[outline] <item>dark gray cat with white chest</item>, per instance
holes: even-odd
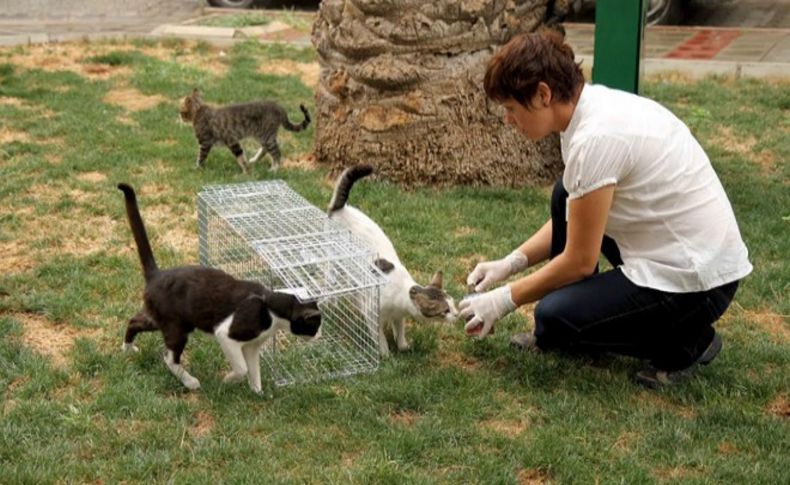
[[[138,207],[134,190],[128,184],[119,184],[118,188],[124,193],[127,215],[137,247],[145,279],[144,306],[128,323],[123,345],[124,351],[136,351],[133,341],[139,332],[161,330],[167,350],[165,361],[170,371],[188,388],[194,390],[201,384],[182,367],[180,360],[190,333],[196,328],[214,335],[233,370],[225,376],[224,382],[237,382],[247,376],[251,390],[261,393],[260,364],[260,349],[279,329],[304,338],[316,338],[320,335],[321,315],[316,303],[303,303],[291,294],[273,291],[254,281],[239,280],[218,269],[195,266],[184,266],[160,270],[156,264]]]
[[[291,123],[284,109],[273,101],[257,101],[220,107],[213,107],[204,103],[198,89],[194,89],[192,94],[183,99],[180,109],[180,116],[183,121],[192,124],[199,144],[199,152],[196,164],[198,168],[202,167],[213,145],[219,143],[229,148],[244,173],[248,173],[248,163],[255,163],[264,152],[271,154],[272,160],[271,170],[278,170],[282,155],[276,138],[280,125],[289,131],[297,132],[305,129],[311,121],[309,113],[303,104],[299,106],[305,118],[299,125]],[[248,162],[239,142],[245,138],[254,138],[262,146]]]

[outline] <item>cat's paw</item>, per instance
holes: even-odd
[[[233,372],[235,371],[229,371],[223,378],[223,383],[237,383],[243,380],[245,376],[244,374]]]
[[[407,342],[399,342],[397,345],[399,351],[401,352],[405,352],[411,350],[411,345]]]
[[[123,342],[122,347],[122,351],[125,353],[139,352],[139,348],[135,345],[132,343]]]
[[[199,380],[191,376],[187,375],[182,378],[183,385],[190,390],[197,390],[200,388],[200,384]]]

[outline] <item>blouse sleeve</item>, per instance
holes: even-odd
[[[566,165],[563,177],[563,183],[569,195],[569,199],[574,199],[582,197],[586,194],[608,185],[616,184],[626,176],[633,164],[628,144],[623,140],[610,136],[599,136],[588,138],[572,147],[566,159]]]

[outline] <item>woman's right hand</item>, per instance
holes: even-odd
[[[467,277],[467,286],[474,286],[474,292],[484,292],[493,285],[504,280],[513,274],[522,271],[527,268],[528,264],[527,257],[517,249],[504,258],[498,260],[479,263]]]

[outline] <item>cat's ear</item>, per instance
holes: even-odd
[[[232,325],[237,327],[242,326],[255,325],[259,325],[262,320],[268,320],[267,306],[265,297],[257,295],[251,295],[240,303],[234,311]]]
[[[442,271],[438,271],[433,275],[432,280],[429,284],[429,286],[432,286],[439,289],[442,289],[443,283],[443,273]]]
[[[201,98],[201,94],[200,90],[196,87],[195,87],[192,92],[191,97],[197,100],[200,100]]]

